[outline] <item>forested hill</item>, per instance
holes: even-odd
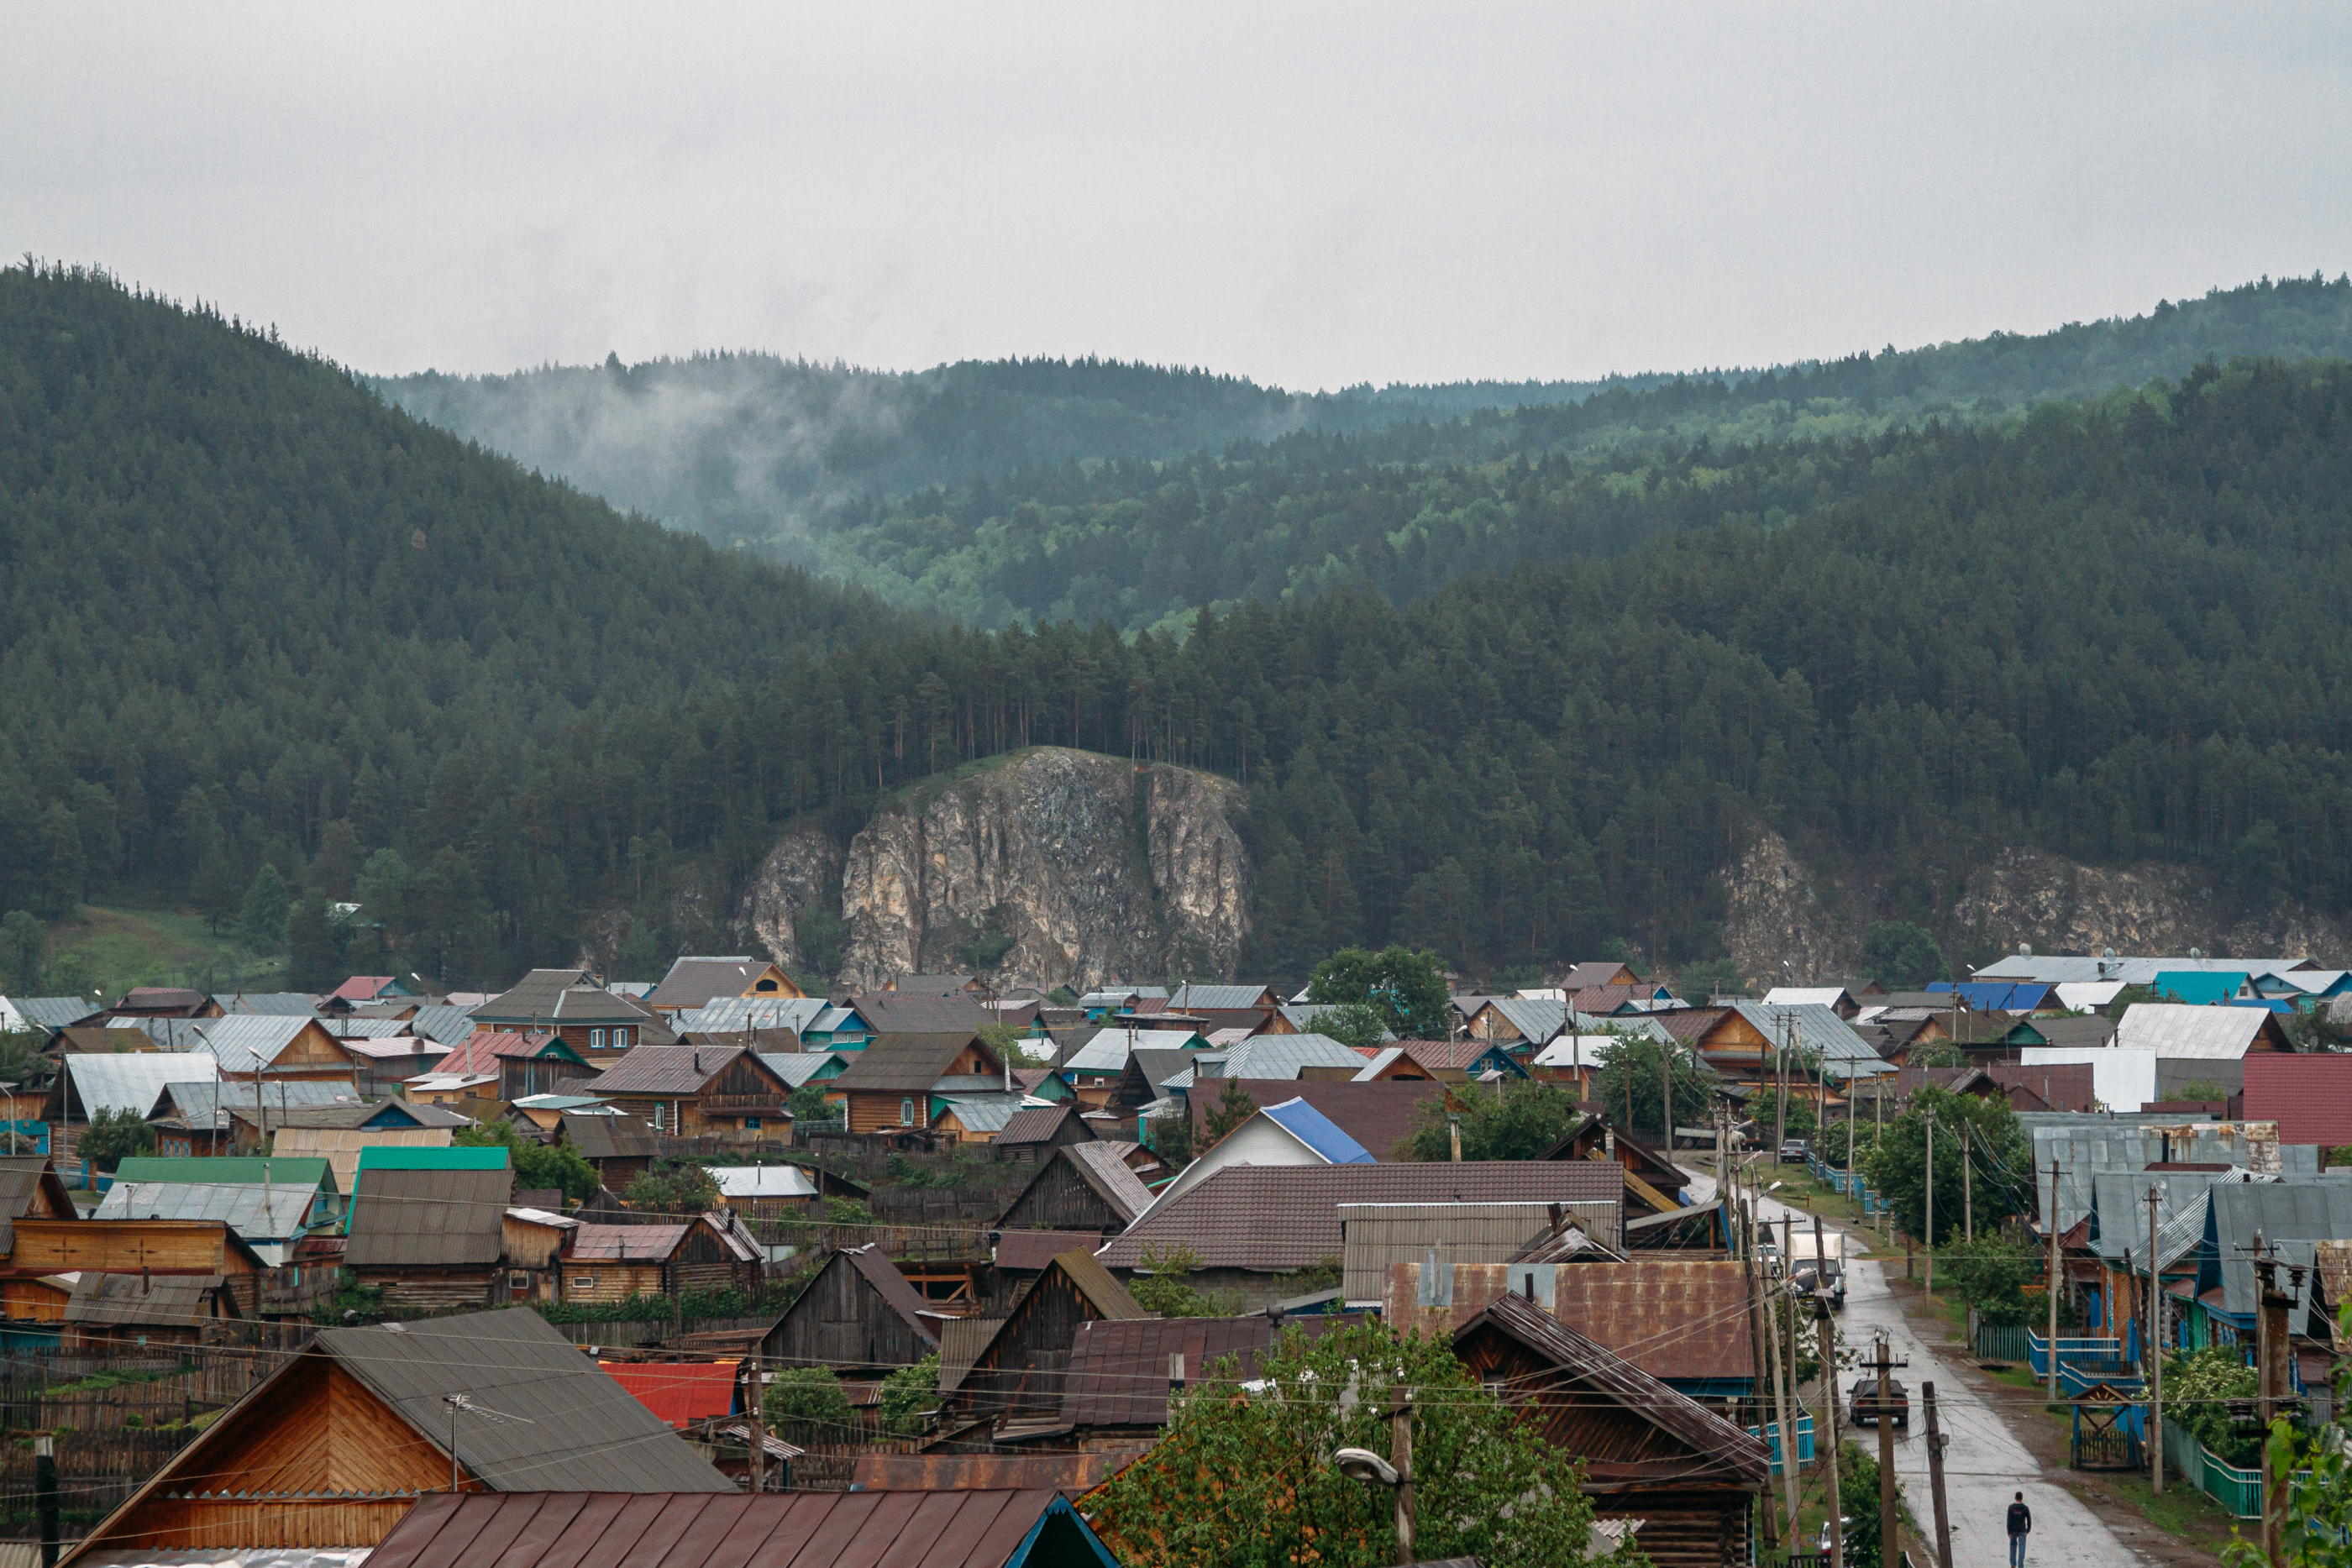
[[[1492,484],[1492,467],[1523,455],[1636,467],[1659,449],[1853,435],[2012,416],[2041,399],[2102,396],[2213,359],[2352,354],[2352,281],[2257,283],[2127,318],[1765,371],[1615,378],[1601,382],[1473,382],[1295,395],[1230,376],[1092,361],[967,362],[902,375],[748,355],[531,371],[506,377],[404,376],[373,383],[408,411],[616,501],[727,542],[758,542],[890,598],[992,625],[1021,618],[1108,615],[1130,629],[1208,601],[1321,591],[1339,580],[1383,583],[1398,565],[1371,547],[1423,513],[1423,491],[1328,477],[1352,468],[1469,469],[1475,483],[1433,500],[1504,512],[1502,543],[1483,539],[1472,557],[1480,567],[1573,547],[1594,526]]]
[[[359,892],[387,929],[380,969],[481,986],[629,933],[628,967],[723,936],[746,876],[791,821],[851,833],[883,793],[1020,744],[1060,744],[1207,767],[1244,782],[1256,888],[1247,972],[1288,979],[1339,943],[1427,943],[1473,976],[1589,954],[1614,935],[1659,960],[1708,956],[1724,910],[1721,870],[1759,824],[1862,873],[1890,915],[1937,925],[1966,872],[1994,846],[2031,843],[2084,862],[2186,861],[2231,898],[2352,904],[2352,647],[2340,586],[2352,579],[2352,370],[2246,361],[2098,406],[2045,405],[2022,422],[1761,449],[1624,492],[1625,549],[1477,576],[1403,608],[1360,589],[1200,618],[1184,641],[1062,623],[996,633],[921,627],[846,647],[872,611],[608,511],[411,423],[335,371],[229,324],[79,277],[0,276],[0,908],[110,894],[229,908],[267,862],[308,896]],[[1766,499],[1804,482],[1830,498],[1773,527]],[[1727,524],[1682,510],[1697,491],[1741,499]]]
[[[0,907],[56,906],[93,887],[202,880],[231,899],[266,857],[290,872],[319,851],[324,823],[345,819],[380,845],[414,832],[478,845],[485,860],[526,852],[534,840],[504,799],[518,772],[547,768],[555,737],[635,721],[646,707],[759,674],[795,649],[822,649],[896,623],[866,597],[634,519],[389,408],[346,372],[205,309],[184,310],[95,273],[0,269]],[[595,770],[593,748],[563,788],[630,800],[646,781]]]

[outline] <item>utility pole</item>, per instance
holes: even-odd
[[[2048,1334],[2046,1344],[2048,1402],[2055,1406],[2059,1397],[2058,1355],[2057,1345],[2061,1256],[2057,1220],[2061,1166],[2054,1158],[2051,1170],[2051,1200],[2043,1219],[2049,1240],[2049,1255],[2046,1278]]]
[[[1801,1385],[1798,1379],[1798,1335],[1794,1305],[1791,1297],[1791,1310],[1788,1324],[1787,1342],[1783,1348],[1787,1362],[1787,1377],[1793,1414],[1801,1421],[1806,1413],[1802,1399]],[[1792,1214],[1784,1214],[1782,1251],[1784,1278],[1794,1284],[1793,1218]],[[1796,1448],[1789,1449],[1791,1466],[1795,1464]]]
[[[2257,1319],[2258,1414],[2262,1427],[2261,1493],[2263,1549],[2273,1566],[2282,1563],[2280,1542],[2285,1478],[2273,1470],[2269,1440],[2271,1424],[2281,1416],[2288,1385],[2288,1314],[2294,1297],[2278,1290],[2275,1258],[2260,1255],[2261,1237],[2257,1232],[2255,1268],[2260,1289]]]
[[[1972,1180],[1971,1124],[1964,1119],[1961,1125],[1963,1151],[1964,1224],[1964,1240],[1972,1244],[1973,1235],[1972,1214]]]
[[[1412,1475],[1412,1442],[1410,1390],[1401,1386],[1391,1390],[1390,1406],[1391,1424],[1391,1460],[1398,1477],[1393,1490],[1397,1560],[1400,1564],[1415,1564],[1415,1525]]]
[[[1662,1116],[1663,1134],[1662,1148],[1671,1160],[1674,1145],[1672,1103],[1672,1044],[1669,1042],[1661,1046],[1662,1066]]]
[[[1900,1563],[1893,1427],[1891,1420],[1891,1361],[1889,1342],[1882,1333],[1876,1343],[1877,1397],[1875,1423],[1878,1434],[1881,1548],[1880,1563],[1889,1568]]]
[[[1945,1474],[1945,1449],[1948,1440],[1939,1431],[1935,1387],[1933,1382],[1925,1382],[1922,1387],[1938,1568],[1953,1568],[1947,1506]]]
[[[1777,1290],[1767,1293],[1765,1306],[1767,1349],[1771,1360],[1771,1378],[1778,1421],[1780,1468],[1792,1542],[1799,1515],[1799,1500],[1796,1479],[1796,1432],[1791,1418],[1790,1391],[1783,1375]]]
[[[59,1513],[58,1476],[52,1436],[44,1435],[35,1438],[36,1468],[36,1507],[40,1542],[40,1562],[43,1568],[55,1568],[59,1553]]]
[[[1926,1188],[1925,1239],[1927,1251],[1925,1294],[1932,1301],[1933,1292],[1936,1237],[1934,1178],[1934,1156],[1936,1124],[1935,1113],[1931,1106],[1926,1110]]]
[[[1832,1317],[1827,1294],[1817,1287],[1814,1304],[1820,1358],[1822,1362],[1828,1429],[1828,1458],[1826,1467],[1829,1479],[1831,1568],[1843,1568],[1843,1550],[1839,1468],[1838,1403],[1836,1384]]]
[[[2158,1247],[2159,1197],[2162,1184],[2152,1183],[2147,1193],[2149,1239],[2147,1255],[2151,1277],[2149,1324],[2146,1359],[2149,1369],[2151,1398],[2147,1427],[2147,1443],[2150,1452],[2152,1493],[2161,1494],[2164,1489],[2161,1434],[2161,1382],[2163,1354],[2163,1298]]]
[[[749,1471],[751,1492],[757,1494],[764,1491],[764,1381],[761,1372],[761,1357],[756,1351],[751,1358]]]
[[[1747,1203],[1742,1199],[1735,1209],[1744,1275],[1748,1292],[1753,1363],[1761,1364],[1766,1360],[1765,1306],[1758,1275],[1758,1261],[1750,1227],[1752,1218]],[[1776,1548],[1778,1534],[1769,1485],[1762,1499],[1761,1515],[1764,1539],[1762,1544],[1767,1551]],[[1759,1407],[1758,1427],[1767,1427],[1771,1418],[1770,1402],[1759,1397],[1755,1401]],[[1790,1516],[1790,1529],[1795,1529],[1794,1515]],[[1769,1364],[1777,1368],[1777,1357]]]

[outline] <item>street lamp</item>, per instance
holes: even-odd
[[[1411,1406],[1409,1393],[1400,1386],[1391,1391],[1389,1408],[1391,1422],[1391,1456],[1386,1458],[1363,1448],[1341,1448],[1331,1456],[1331,1463],[1347,1478],[1359,1483],[1388,1489],[1393,1495],[1397,1563],[1402,1565],[1416,1563],[1411,1455]]]

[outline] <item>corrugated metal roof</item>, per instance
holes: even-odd
[[[1101,1237],[1096,1233],[1013,1229],[1000,1231],[993,1253],[993,1261],[996,1268],[1027,1272],[1042,1270],[1054,1258],[1075,1249],[1090,1251],[1101,1245]]]
[[[1164,1030],[1105,1027],[1057,1064],[1067,1071],[1115,1072],[1124,1070],[1131,1050],[1176,1051],[1198,1048],[1203,1038],[1192,1029]]]
[[[838,1078],[829,1081],[831,1087],[844,1092],[927,1093],[966,1049],[979,1040],[975,1032],[945,1032],[876,1035],[863,1051],[850,1053],[850,1064]]]
[[[832,1007],[823,998],[793,998],[728,997],[715,998],[676,1015],[672,1026],[679,1032],[735,1033],[751,1030],[788,1030],[796,1034],[807,1032]]]
[[[1352,1137],[1303,1099],[1295,1097],[1262,1108],[1259,1113],[1328,1163],[1336,1165],[1373,1163],[1374,1156]]]
[[[478,1022],[519,1025],[561,1023],[614,1022],[655,1026],[650,1011],[592,982],[583,969],[532,969],[516,988],[473,1009],[473,1016]],[[656,1025],[667,1038],[667,1026]]]
[[[1769,1482],[1771,1453],[1765,1442],[1684,1396],[1636,1364],[1520,1298],[1505,1293],[1455,1334],[1456,1344],[1487,1333],[1500,1333],[1575,1375],[1581,1398],[1595,1391],[1685,1443],[1702,1462],[1696,1468],[1675,1469],[1675,1479],[1695,1479],[1710,1470],[1759,1488]]]
[[[643,1262],[665,1260],[676,1252],[696,1221],[662,1224],[613,1224],[582,1223],[573,1229],[565,1245],[566,1262]]]
[[[264,1103],[272,1113],[301,1108],[362,1103],[350,1084],[308,1080],[277,1080],[265,1084],[206,1079],[167,1082],[144,1113],[151,1118],[175,1111],[192,1129],[226,1130],[230,1109],[259,1109]],[[186,1058],[175,1055],[173,1060],[184,1061]]]
[[[1153,1195],[1139,1176],[1125,1162],[1125,1154],[1136,1146],[1131,1144],[1098,1140],[1065,1145],[1056,1151],[1056,1157],[1066,1159],[1100,1197],[1131,1220],[1149,1207]]]
[[[1316,1020],[1349,1004],[1284,1004],[1277,1009],[1278,1013],[1299,1032],[1318,1032]],[[1381,1031],[1382,1040],[1391,1040],[1396,1037],[1384,1026]],[[1248,1031],[1244,1029],[1242,1038],[1248,1038]]]
[[[760,1061],[789,1086],[797,1089],[814,1081],[830,1064],[836,1062],[846,1063],[850,1053],[824,1051],[799,1052],[759,1051]]]
[[[90,1217],[94,1220],[136,1219],[221,1220],[249,1244],[288,1240],[300,1234],[308,1223],[318,1189],[316,1185],[203,1185],[184,1183],[116,1180]]]
[[[370,1327],[323,1331],[315,1342],[445,1452],[452,1427],[445,1396],[461,1392],[479,1406],[520,1420],[457,1417],[457,1458],[466,1469],[499,1491],[535,1492],[584,1487],[632,1492],[737,1493],[735,1486],[533,1311],[516,1309]]]
[[[2332,1147],[2352,1145],[2352,1054],[2291,1054],[2251,1051],[2243,1059],[2243,1114],[2250,1120],[2275,1120],[2283,1143]]]
[[[1260,1312],[1238,1317],[1105,1320],[1083,1322],[1073,1338],[1061,1403],[1061,1420],[1075,1427],[1162,1427],[1167,1423],[1171,1357],[1181,1354],[1187,1385],[1207,1382],[1228,1357],[1238,1359],[1237,1376],[1247,1377],[1275,1332],[1270,1318]]]
[[[1199,1009],[1217,1011],[1259,1009],[1266,1008],[1273,994],[1265,985],[1187,985],[1177,988],[1169,998],[1169,1010],[1178,1012]]]
[[[603,1095],[638,1094],[693,1096],[730,1068],[739,1057],[750,1054],[741,1048],[682,1045],[668,1046],[650,1045],[635,1048],[602,1074],[580,1086],[583,1092]]]
[[[317,1008],[313,998],[307,993],[215,993],[212,1001],[222,1007],[226,1015],[252,1014],[271,1014],[305,1017],[317,1016]]]
[[[501,1219],[512,1196],[512,1174],[507,1170],[371,1169],[364,1156],[380,1151],[364,1150],[349,1221],[343,1263],[348,1267],[487,1267],[498,1264],[502,1254]]]
[[[1362,1069],[1364,1059],[1347,1045],[1322,1034],[1305,1034],[1256,1036],[1224,1052],[1202,1051],[1193,1058],[1193,1075],[1262,1080],[1296,1080],[1305,1067],[1347,1067],[1351,1072]],[[1172,1077],[1168,1087],[1176,1086]]]
[[[119,1327],[171,1328],[200,1327],[215,1317],[215,1302],[225,1281],[222,1276],[171,1276],[152,1278],[132,1274],[84,1271],[77,1278],[64,1315],[67,1322]]]
[[[2149,1248],[2147,1195],[2152,1186],[2159,1192],[2157,1239],[2159,1254],[2164,1253],[2168,1235],[2179,1241],[2183,1215],[2193,1215],[2197,1221],[2190,1243],[2202,1238],[2206,1194],[2215,1185],[2280,1180],[2235,1168],[2230,1172],[2144,1171],[2099,1171],[2093,1176],[2093,1245],[2101,1256],[2118,1268],[2127,1249],[2137,1269],[2146,1270]],[[2159,1266],[2180,1254],[2160,1257]]]
[[[940,1359],[939,1387],[941,1396],[953,1394],[974,1362],[1003,1326],[1003,1317],[950,1319],[939,1322]]]
[[[1378,1304],[1383,1300],[1389,1270],[1394,1263],[1424,1261],[1433,1249],[1440,1263],[1506,1263],[1550,1233],[1549,1205],[1538,1202],[1496,1201],[1489,1202],[1342,1203],[1338,1207],[1343,1237],[1343,1301]],[[1612,1250],[1621,1247],[1622,1197],[1615,1202],[1587,1202],[1561,1205],[1565,1217]]]
[[[1020,1110],[1008,1119],[998,1132],[993,1143],[1001,1146],[1049,1142],[1062,1131],[1066,1119],[1078,1113],[1075,1102],[1028,1106]]]
[[[1782,1040],[1784,1019],[1793,1026],[1798,1051],[1820,1054],[1827,1076],[1843,1079],[1853,1076],[1871,1076],[1894,1071],[1864,1037],[1830,1008],[1816,1005],[1778,1006],[1742,1000],[1731,1007],[1770,1041]]]
[[[1495,998],[1487,1003],[1527,1040],[1537,1044],[1548,1043],[1567,1027],[1571,1009],[1566,1000],[1555,1001],[1538,998]]]
[[[1205,1267],[1278,1271],[1307,1267],[1344,1252],[1339,1205],[1352,1203],[1422,1203],[1509,1201],[1622,1204],[1623,1168],[1611,1162],[1549,1161],[1226,1167],[1158,1207],[1109,1243],[1100,1256],[1109,1268],[1139,1268],[1142,1244],[1187,1243],[1199,1254]]]
[[[2146,987],[2158,973],[2169,970],[2238,970],[2262,975],[2282,974],[2305,967],[2311,961],[2302,957],[2208,959],[2137,956],[2103,957],[2011,955],[1974,971],[1978,979],[2069,983],[2114,981]]]
[[[11,1004],[28,1025],[54,1032],[79,1023],[102,1010],[90,998],[70,997],[15,997],[10,998]]]
[[[86,1119],[108,1112],[129,1112],[144,1119],[168,1083],[218,1080],[220,1061],[207,1052],[158,1052],[135,1054],[66,1055],[59,1065],[69,1080],[73,1101]]]
[[[477,1027],[468,1012],[464,1009],[445,1004],[428,1004],[420,1007],[409,1021],[412,1032],[453,1047],[462,1043]]]
[[[362,1150],[357,1168],[360,1173],[385,1170],[496,1171],[509,1169],[509,1151],[503,1145],[430,1146],[377,1145]]]
[[[1722,1260],[1680,1260],[1654,1256],[1635,1261],[1546,1264],[1442,1264],[1433,1281],[1422,1262],[1403,1262],[1391,1266],[1384,1316],[1401,1328],[1427,1322],[1431,1313],[1456,1327],[1501,1297],[1533,1289],[1538,1305],[1659,1379],[1710,1382],[1747,1380],[1756,1375],[1752,1339],[1745,1330],[1749,1310],[1744,1264]]]
[[[2272,1014],[2255,1009],[2165,1003],[2138,1003],[2126,1009],[2115,1036],[2116,1046],[2153,1048],[2160,1058],[2240,1061],[2267,1027],[2275,1028]]]
[[[949,1093],[934,1096],[954,1113],[957,1121],[968,1133],[999,1134],[1016,1114],[1036,1103],[1026,1094],[1017,1092],[1013,1093]]]
[[[739,1363],[731,1359],[708,1362],[636,1363],[599,1361],[597,1365],[665,1425],[677,1429],[696,1421],[734,1415]]]
[[[1834,1008],[1841,1002],[1852,1002],[1852,998],[1843,987],[1833,986],[1826,987],[1783,986],[1769,988],[1762,999],[1766,1005],[1821,1005]]]
[[[317,1157],[286,1156],[128,1156],[118,1164],[117,1181],[217,1185],[269,1185],[334,1190],[329,1161]]]
[[[1034,1532],[1030,1564],[1118,1566],[1057,1490],[888,1490],[775,1493],[720,1498],[679,1497],[637,1500],[590,1493],[551,1493],[539,1498],[433,1493],[421,1500],[375,1550],[369,1568],[481,1568],[480,1542],[509,1542],[495,1558],[499,1568],[559,1568],[657,1561],[669,1568],[1004,1568]]]
[[[721,1193],[731,1198],[778,1197],[803,1197],[818,1196],[818,1187],[806,1172],[794,1164],[777,1164],[743,1166],[707,1166]]]

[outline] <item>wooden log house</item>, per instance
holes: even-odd
[[[790,1085],[756,1053],[746,1049],[673,1045],[640,1046],[599,1076],[577,1085],[577,1092],[603,1098],[623,1112],[624,1118],[650,1124],[657,1135],[780,1142],[788,1137]]]
[[[1025,1437],[1019,1429],[1025,1423],[1055,1424],[1058,1419],[1073,1343],[1082,1324],[1101,1320],[1134,1320],[1152,1317],[1090,1252],[1075,1249],[1054,1259],[965,1374],[950,1405],[952,1421],[993,1423],[998,1438]]]
[[[878,1249],[870,1245],[835,1252],[760,1340],[760,1354],[779,1366],[829,1365],[844,1376],[881,1375],[917,1363],[940,1351],[942,1320],[929,1312],[925,1299]]]
[[[1122,1157],[1134,1145],[1095,1140],[1058,1146],[998,1218],[996,1229],[1100,1233],[1106,1237],[1125,1229],[1152,1202],[1152,1194]]]

